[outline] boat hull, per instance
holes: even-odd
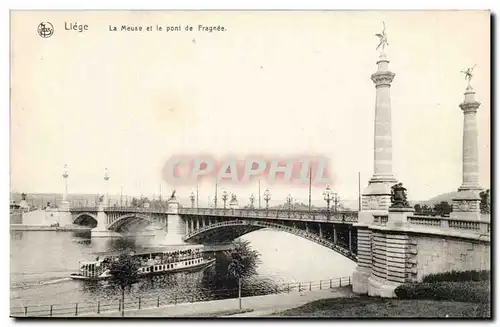
[[[156,271],[141,273],[139,275],[140,278],[154,276],[172,274],[182,272],[189,272],[202,270],[207,268],[215,263],[216,259],[208,259],[203,262],[199,264],[169,269],[168,270]],[[78,274],[71,274],[70,277],[75,280],[96,281],[108,280],[112,276],[100,277],[91,277],[85,276]]]

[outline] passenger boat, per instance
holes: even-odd
[[[141,266],[138,271],[140,277],[168,274],[180,272],[202,270],[210,266],[215,263],[215,258],[209,258],[203,255],[203,245],[184,245],[180,246],[172,246],[164,248],[157,248],[149,251],[131,252],[130,255],[140,260]],[[73,279],[94,281],[105,280],[111,278],[110,267],[113,261],[118,259],[118,256],[123,253],[106,254],[103,256],[99,256],[93,261],[79,262],[80,273],[74,273],[69,276]]]

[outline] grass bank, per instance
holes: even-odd
[[[272,316],[279,317],[329,317],[333,318],[337,317],[342,318],[346,317],[367,318],[381,318],[385,317],[396,318],[445,318],[447,314],[449,318],[491,318],[490,303],[479,303],[425,300],[407,300],[376,298],[365,296],[359,297],[325,299],[312,302],[297,308],[284,311]]]

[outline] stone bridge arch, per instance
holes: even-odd
[[[86,212],[75,214],[72,220],[73,224],[85,226],[88,226],[92,228],[96,227],[98,223],[97,217],[94,213]]]
[[[224,221],[208,225],[197,229],[189,233],[183,238],[186,242],[191,243],[206,244],[214,241],[222,243],[229,242],[248,233],[261,229],[267,228],[290,233],[331,249],[353,261],[357,261],[356,255],[344,248],[327,239],[321,237],[317,234],[293,227],[266,221],[237,219],[237,220]]]

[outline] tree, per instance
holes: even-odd
[[[427,205],[423,205],[421,208],[421,212],[425,215],[430,215],[432,213],[432,209],[431,207]]]
[[[491,200],[490,189],[487,189],[487,190],[480,192],[480,196],[481,200],[480,205],[480,209],[481,213],[485,214],[489,214],[490,212],[491,206],[490,204]]]
[[[139,206],[138,201],[134,196],[131,201],[131,206],[133,207],[137,207]]]
[[[231,261],[228,266],[228,271],[229,275],[238,280],[238,290],[239,308],[241,311],[241,282],[243,278],[249,277],[256,274],[256,268],[259,261],[259,255],[257,251],[250,249],[250,245],[248,241],[240,241],[235,243],[235,247],[231,254]]]
[[[439,214],[440,216],[444,216],[450,214],[452,210],[452,206],[446,201],[442,201],[438,204],[435,204],[433,209],[435,213]]]
[[[116,259],[118,260],[112,262],[110,267],[111,281],[114,284],[118,286],[121,290],[122,299],[121,300],[121,306],[122,318],[124,315],[124,298],[125,290],[127,287],[130,289],[132,285],[138,282],[139,278],[138,271],[141,266],[140,262],[136,258],[131,255],[122,254]]]
[[[232,256],[232,260],[228,267],[228,273],[232,276],[238,279],[238,291],[239,307],[240,311],[242,307],[241,304],[241,281],[243,273],[243,268],[242,261],[244,257],[243,257],[238,253],[233,251]]]
[[[420,204],[415,204],[414,208],[415,212],[416,213],[420,213],[422,212],[422,208]]]

